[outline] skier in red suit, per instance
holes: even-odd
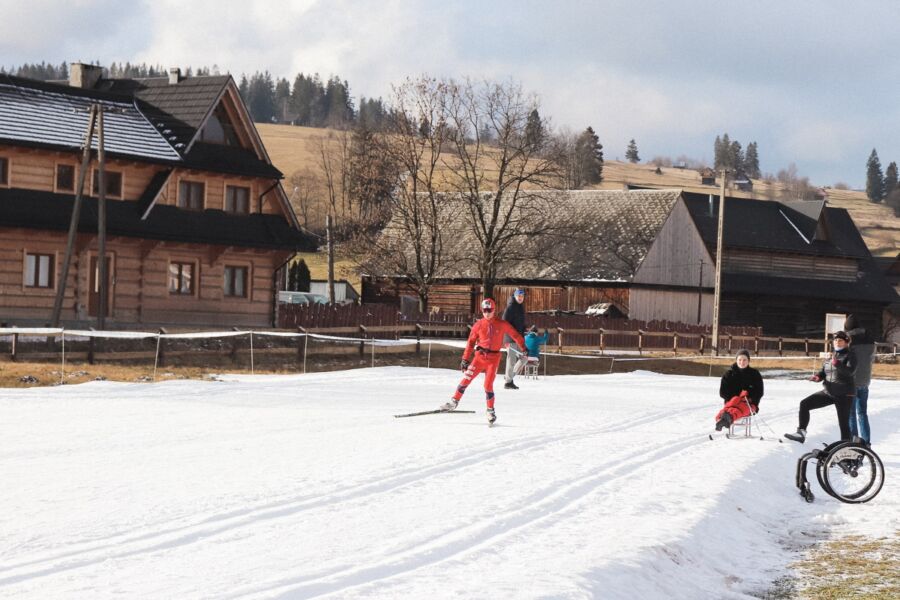
[[[463,356],[461,366],[464,376],[450,402],[443,405],[441,409],[451,411],[456,409],[461,398],[470,384],[481,372],[485,373],[484,386],[486,397],[488,422],[492,425],[496,420],[494,405],[495,398],[493,386],[501,356],[501,349],[505,334],[513,339],[521,348],[525,348],[523,336],[508,322],[496,316],[496,305],[492,298],[487,298],[481,304],[483,319],[477,321],[471,330]]]

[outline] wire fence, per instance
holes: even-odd
[[[147,380],[156,380],[160,371],[173,367],[195,367],[203,369],[234,369],[304,373],[382,366],[407,366],[457,368],[465,343],[463,339],[445,339],[429,336],[456,330],[459,324],[432,325],[433,329],[418,324],[411,326],[358,326],[315,331],[286,331],[266,330],[169,333],[75,330],[51,328],[0,328],[0,358],[13,361],[60,363],[59,380],[64,382],[72,364],[81,362],[153,365]],[[826,342],[808,340],[795,348],[801,342],[757,336],[729,336],[720,356],[698,350],[703,348],[702,334],[659,332],[576,331],[558,328],[542,356],[537,373],[545,375],[616,372],[639,368],[639,363],[654,362],[654,370],[666,372],[666,361],[692,361],[703,357],[704,363],[697,366],[698,373],[715,362],[734,360],[731,348],[748,347],[760,358],[806,361],[814,368]],[[897,363],[897,347],[881,344],[878,360]],[[628,337],[631,343],[618,348],[605,345],[608,335]],[[598,336],[599,344],[577,344],[590,335]],[[666,344],[652,343],[662,338]]]

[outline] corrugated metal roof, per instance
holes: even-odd
[[[81,147],[87,129],[90,104],[99,103],[107,110],[104,114],[105,151],[115,154],[164,161],[180,161],[181,157],[170,142],[149,122],[133,103],[51,91],[47,89],[17,85],[13,78],[3,75],[0,79],[0,138],[13,143],[18,142],[40,144],[72,149]],[[97,148],[96,137],[92,147]]]

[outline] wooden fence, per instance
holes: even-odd
[[[551,333],[549,345],[559,349],[593,350],[602,354],[608,351],[628,351],[682,354],[708,354],[713,353],[711,327],[664,321],[643,321],[568,314],[563,312],[552,311],[526,314],[526,323]],[[392,306],[372,304],[359,306],[289,305],[279,316],[280,326],[303,332],[365,338],[386,338],[415,337],[417,341],[430,337],[466,338],[475,316],[452,314],[419,314],[403,315]],[[814,355],[827,350],[827,342],[822,338],[806,338],[766,336],[760,327],[741,327],[729,326],[721,328],[719,354],[732,354],[743,348],[758,356]],[[897,344],[878,344],[881,351],[897,354]]]

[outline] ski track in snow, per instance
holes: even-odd
[[[623,430],[646,423],[650,423],[666,416],[671,416],[672,412],[658,412],[651,416],[624,420],[592,431],[548,436],[540,435],[511,440],[492,447],[489,451],[461,452],[446,463],[376,477],[362,484],[337,489],[328,493],[224,513],[220,515],[206,517],[196,524],[167,528],[160,531],[131,537],[121,536],[105,539],[103,544],[23,563],[0,566],[0,574],[25,567],[32,567],[47,564],[44,568],[10,577],[0,577],[0,586],[38,576],[86,566],[111,559],[131,556],[193,543],[218,534],[257,524],[260,520],[290,517],[302,511],[349,500],[359,500],[371,495],[388,492],[399,487],[428,477],[477,464],[496,455],[528,450],[554,443],[590,437]],[[688,409],[680,412],[688,412],[696,409]]]
[[[870,506],[842,506],[817,489],[816,505],[801,503],[792,482],[797,456],[837,432],[833,408],[814,411],[807,445],[706,439],[718,401],[718,379],[641,373],[543,378],[522,383],[522,391],[498,390],[498,427],[488,429],[483,419],[481,385],[472,385],[463,402],[478,413],[393,419],[392,413],[435,405],[453,389],[459,374],[450,371],[392,367],[302,376],[225,376],[225,382],[170,382],[159,384],[99,384],[9,391],[0,398],[0,478],[16,492],[0,503],[8,517],[0,519],[0,596],[13,598],[70,596],[215,598],[414,597],[628,597],[640,589],[643,597],[747,597],[765,590],[793,558],[784,532],[812,532],[813,539],[835,532],[892,533],[900,528],[900,504],[890,471],[900,464],[898,383],[874,381],[869,406],[876,446],[889,472],[883,492]],[[794,428],[797,401],[816,388],[801,381],[772,381],[760,413],[776,435]],[[756,576],[733,576],[725,560],[735,545],[726,537],[707,548],[723,523],[734,519],[745,536],[743,554],[760,562]],[[491,588],[483,589],[471,579],[479,568],[495,569]],[[629,568],[637,563],[672,572],[656,578]],[[770,515],[756,506],[786,506],[782,514]],[[590,533],[599,526],[615,538],[607,541]],[[745,499],[752,489],[765,490],[765,498]],[[168,486],[200,478],[197,488]],[[698,467],[702,477],[683,477]],[[86,462],[89,473],[72,468]]]

